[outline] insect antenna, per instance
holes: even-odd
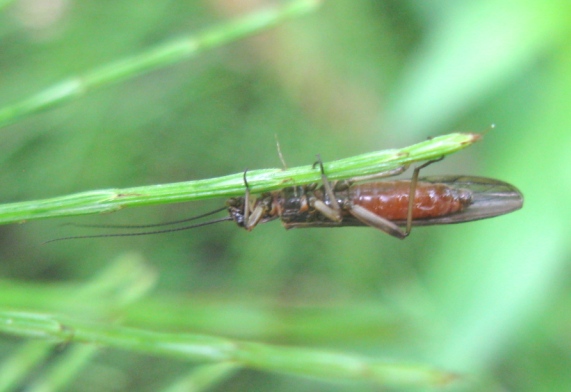
[[[89,228],[114,228],[123,229],[121,228],[130,229],[147,228],[165,226],[178,224],[195,220],[203,218],[217,213],[227,209],[227,207],[222,207],[212,211],[199,215],[179,220],[153,224],[135,225],[127,225],[119,224],[115,225],[111,224],[89,224],[67,223],[62,225],[69,226]]]
[[[226,217],[182,227],[166,229],[126,233],[113,233],[75,236],[61,237],[46,241],[42,243],[44,245],[50,243],[67,240],[100,238],[119,237],[128,237],[150,235],[177,232],[214,224],[225,221],[232,221],[233,217],[227,216]],[[108,228],[145,228],[169,225],[191,221],[208,216],[226,209],[226,207],[223,207],[204,214],[181,220],[161,223],[157,224],[141,225],[74,225],[76,226],[85,227]]]

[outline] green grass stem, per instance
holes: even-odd
[[[229,176],[193,181],[119,189],[96,190],[47,199],[0,205],[0,224],[19,223],[32,220],[113,212],[128,207],[185,202],[211,198],[241,196],[245,193],[244,173],[238,173]],[[434,159],[451,154],[472,144],[481,138],[479,134],[461,133],[453,133],[434,138],[405,148],[379,151],[330,162],[324,162],[324,169],[329,179],[338,180],[375,174],[410,165],[416,162]],[[247,172],[247,179],[250,189],[254,193],[268,192],[294,185],[301,185],[321,181],[319,166],[307,165],[288,169],[270,169],[252,170]]]
[[[225,363],[221,363],[204,365],[194,369],[188,374],[181,377],[163,389],[163,392],[186,392],[190,391],[197,392],[207,390],[214,385],[220,384],[220,383],[233,376],[239,368],[233,363],[229,362]]]
[[[149,271],[136,256],[127,254],[111,264],[87,284],[74,290],[73,295],[66,296],[66,300],[60,303],[63,307],[73,303],[77,305],[92,301],[96,303],[98,298],[110,298],[118,310],[146,294],[153,284],[149,282]],[[38,340],[26,342],[0,364],[0,391],[10,391],[23,382],[33,369],[48,358],[58,341],[47,341]],[[58,361],[50,366],[34,384],[27,389],[33,391],[58,390],[70,382],[97,352],[93,346],[74,347],[61,354]],[[40,329],[46,327],[45,316],[27,316],[26,318],[24,334],[31,332],[37,327]],[[40,330],[36,330],[38,337],[45,336]]]
[[[255,34],[272,27],[288,19],[295,18],[313,11],[320,5],[321,0],[296,0],[278,8],[271,8],[255,12],[246,16],[210,29],[162,44],[143,53],[119,60],[92,70],[80,75],[67,78],[30,97],[0,109],[0,128],[33,114],[80,97],[97,88],[121,81],[195,57],[203,52],[208,51]]]
[[[219,337],[189,334],[155,332],[119,326],[94,324],[77,320],[39,314],[4,311],[0,313],[0,331],[21,337],[42,339],[59,344],[84,343],[100,345],[152,355],[163,356],[198,362],[215,363],[234,363],[240,366],[266,371],[309,377],[326,380],[359,381],[367,381],[386,386],[433,386],[449,384],[457,377],[450,373],[421,365],[396,363],[370,359],[352,355],[301,348],[277,346],[260,343],[237,341]]]

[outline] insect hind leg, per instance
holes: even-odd
[[[407,214],[407,221],[405,231],[393,222],[377,215],[365,208],[359,205],[352,205],[348,210],[350,214],[363,223],[367,225],[378,229],[390,235],[400,239],[406,238],[411,233],[414,204],[417,184],[420,170],[435,162],[441,161],[444,157],[437,159],[428,161],[414,169],[409,194],[409,200]]]
[[[409,201],[407,213],[406,229],[405,230],[406,235],[405,237],[409,235],[412,229],[412,225],[414,204],[416,192],[416,188],[418,181],[420,170],[432,164],[440,161],[444,159],[444,156],[437,159],[430,160],[415,168],[413,174],[411,181],[409,196]]]

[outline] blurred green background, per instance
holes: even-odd
[[[480,175],[501,179],[518,186],[526,198],[523,210],[499,218],[466,224],[416,229],[402,242],[369,228],[355,228],[285,231],[278,222],[261,226],[249,233],[227,223],[169,235],[61,242],[41,246],[43,241],[60,236],[86,234],[86,229],[62,226],[63,219],[0,227],[1,304],[5,308],[61,314],[161,331],[202,333],[274,344],[325,349],[431,366],[461,374],[461,379],[447,390],[571,390],[571,275],[570,262],[571,138],[571,5],[568,1],[512,0],[456,1],[329,0],[315,13],[247,39],[209,52],[185,62],[94,91],[81,98],[3,128],[0,137],[0,201],[4,203],[45,198],[87,190],[157,184],[214,177],[250,169],[281,167],[275,140],[276,134],[288,167],[312,163],[317,152],[327,161],[415,143],[430,137],[455,131],[481,132],[496,124],[480,143],[431,166],[423,173]],[[15,0],[0,9],[0,108],[25,98],[65,78],[144,51],[163,42],[218,24],[273,2],[246,0],[77,2],[69,0]],[[158,390],[194,366],[186,362],[102,348],[67,385],[66,390]],[[120,309],[100,307],[97,297],[73,307],[54,294],[61,287],[80,287],[113,263],[127,259],[150,270],[147,294]],[[312,391],[377,390],[366,383],[338,384],[244,369],[211,389],[218,391]],[[221,205],[224,199],[193,203],[129,209],[116,214],[72,219],[84,223],[149,223],[199,214]],[[6,336],[0,340],[0,352],[7,359],[24,341]]]

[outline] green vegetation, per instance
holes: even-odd
[[[244,2],[124,2],[0,1],[0,220],[2,224],[0,262],[0,390],[195,391],[368,391],[387,386],[392,390],[521,391],[570,390],[568,333],[571,308],[568,270],[571,183],[569,177],[571,61],[567,2],[486,1],[474,3],[426,4],[422,2],[284,0],[247,9]],[[126,224],[162,222],[199,214],[221,205],[225,197],[243,193],[242,173],[248,169],[248,182],[255,192],[280,188],[284,181],[313,182],[320,174],[310,166],[320,154],[332,179],[383,170],[455,151],[494,123],[497,127],[480,142],[427,168],[425,173],[482,175],[518,185],[526,199],[521,212],[469,224],[414,229],[404,242],[367,228],[285,230],[277,223],[262,225],[250,233],[225,223],[169,235],[41,243],[58,237],[101,233],[101,229],[79,228],[61,223]],[[276,139],[288,168],[282,169]]]
[[[140,206],[190,201],[218,197],[242,196],[245,191],[244,172],[233,175],[217,178],[180,183],[153,185],[122,189],[114,189],[91,191],[49,199],[0,205],[0,223],[14,223],[45,218],[112,212],[131,206]],[[329,179],[333,180],[380,174],[408,166],[415,162],[440,158],[464,148],[479,140],[481,136],[474,134],[451,134],[431,139],[406,148],[374,152],[323,164]],[[248,188],[255,193],[268,192],[288,186],[315,183],[321,181],[320,170],[312,165],[288,169],[269,169],[247,171]]]

